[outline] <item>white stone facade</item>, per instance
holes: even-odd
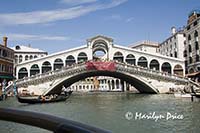
[[[181,67],[182,75],[184,76],[185,69],[184,62],[182,59],[175,58],[162,55],[158,53],[154,53],[137,50],[127,47],[120,46],[113,43],[113,39],[103,36],[97,36],[87,40],[87,45],[76,48],[63,51],[53,54],[20,63],[20,64],[16,65],[16,77],[18,78],[22,78],[26,76],[30,77],[28,76],[34,75],[40,73],[40,74],[47,71],[51,71],[62,68],[63,66],[70,65],[70,61],[72,63],[76,63],[88,60],[94,60],[93,53],[96,51],[100,50],[105,52],[105,59],[108,60],[116,60],[120,62],[125,62],[133,65],[137,65],[160,71],[166,71],[172,74],[177,74],[174,70],[175,66],[177,66],[177,65]]]
[[[17,46],[10,48],[14,50],[14,54],[15,60],[14,64],[16,65],[17,64],[22,63],[26,61],[41,57],[48,55],[48,53],[44,51],[34,48],[32,48],[29,46],[17,45]]]
[[[137,50],[146,52],[151,53],[158,53],[159,51],[159,43],[158,42],[154,42],[145,40],[143,41],[141,41],[134,44],[130,46],[132,48]]]
[[[171,57],[182,59],[184,59],[183,51],[184,51],[185,38],[184,33],[182,29],[179,29],[179,31],[176,31],[176,30],[173,26],[172,31],[172,35],[160,44],[159,49],[160,54]]]

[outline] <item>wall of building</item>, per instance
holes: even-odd
[[[184,49],[184,43],[185,39],[184,35],[183,30],[179,30],[181,31],[178,31],[174,33],[167,39],[160,44],[159,49],[160,53],[163,55],[176,58],[183,59],[184,59],[183,53]]]
[[[6,37],[2,38],[6,40],[3,40],[3,44],[0,44],[0,81],[1,83],[4,79],[8,80],[11,80],[13,77],[13,66],[14,52],[13,50],[7,47],[7,39]]]
[[[185,58],[187,73],[194,73],[200,71],[200,49],[199,51],[200,43],[200,13],[198,17],[197,18],[197,14],[193,14],[194,18],[193,16],[191,20],[191,15],[188,19],[188,23],[185,29],[186,42],[185,53]]]

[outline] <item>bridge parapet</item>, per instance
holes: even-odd
[[[188,79],[183,77],[178,77],[178,76],[166,73],[165,73],[158,71],[146,68],[138,66],[135,66],[124,63],[119,63],[118,61],[117,65],[117,69],[118,71],[122,71],[127,72],[131,74],[143,76],[159,80],[163,80],[167,81],[178,82],[184,83],[188,81]]]
[[[128,73],[129,75],[133,75],[138,76],[144,80],[146,80],[147,82],[148,79],[153,80],[155,80],[167,82],[172,82],[178,84],[184,84],[188,83],[195,84],[186,78],[178,77],[179,76],[169,74],[154,70],[128,64],[125,63],[115,62],[115,71],[123,73]],[[23,79],[20,79],[16,81],[16,85],[19,87],[26,87],[30,85],[34,85],[41,84],[47,82],[51,82],[51,84],[54,84],[54,81],[58,79],[61,79],[65,77],[69,77],[77,74],[83,72],[89,71],[87,68],[87,63],[83,63],[79,64],[75,64],[71,66],[65,67],[62,68],[62,69],[49,72],[42,74],[36,75],[31,77],[27,77]],[[109,62],[113,62],[115,61],[111,61]]]
[[[31,77],[27,77],[22,79],[16,80],[16,85],[19,87],[31,85],[34,85],[39,84],[44,82],[53,81],[57,78],[63,78],[61,77],[72,75],[73,73],[77,73],[81,71],[84,71],[86,68],[85,64],[81,63],[83,64],[76,64],[72,66],[64,67],[61,69],[53,71],[48,72],[43,74],[39,74]]]

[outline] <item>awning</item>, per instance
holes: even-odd
[[[1,76],[0,77],[0,78],[5,79],[14,79],[14,77],[12,76],[3,75]]]
[[[194,77],[198,75],[199,73],[200,75],[200,71],[198,72],[191,73],[186,75],[186,77]]]

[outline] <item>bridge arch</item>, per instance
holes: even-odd
[[[76,63],[75,57],[71,55],[67,56],[67,57],[65,61],[66,66],[70,66]]]
[[[167,73],[171,74],[172,68],[170,64],[171,63],[165,62],[162,64],[161,70],[164,72],[168,72]]]
[[[80,54],[79,52],[77,59],[78,63],[80,63],[84,62],[88,60],[87,54],[85,52],[81,52]]]
[[[108,46],[107,42],[101,39],[100,40],[96,40],[93,44],[92,48],[93,52],[93,59],[99,58],[98,55],[99,52],[100,54],[100,56],[106,56],[107,59],[108,57]]]
[[[113,58],[113,60],[115,60],[119,62],[124,62],[124,57],[122,53],[118,51],[119,52],[115,52]]]
[[[146,57],[143,56],[139,58],[138,61],[138,65],[142,67],[148,67],[148,62]]]
[[[63,60],[59,58],[57,58],[54,62],[54,70],[61,69],[64,65]]]
[[[180,65],[178,64],[174,66],[173,73],[180,76],[183,76],[183,67]]]
[[[49,61],[45,61],[42,65],[42,73],[45,73],[52,70],[52,67],[50,62]]]
[[[38,65],[36,64],[35,64],[31,66],[30,71],[30,76],[32,76],[40,73],[40,69]]]
[[[128,64],[135,65],[136,65],[135,61],[136,62],[135,56],[133,54],[129,54],[126,56],[126,60],[125,60]]]
[[[150,65],[150,69],[157,70],[159,70],[160,65],[158,61],[159,60],[154,59],[152,61],[151,59]]]
[[[20,69],[18,73],[19,80],[20,79],[21,79],[25,77],[28,77],[28,71],[26,67],[24,67]]]
[[[80,80],[90,77],[99,76],[107,76],[117,78],[127,82],[128,83],[135,87],[139,92],[144,93],[158,93],[158,90],[157,90],[148,83],[137,77],[129,74],[130,73],[126,73],[115,71],[111,71],[94,70],[90,70],[82,72],[69,77],[66,77],[62,79],[53,86],[50,88],[48,92],[44,93],[44,95],[47,95],[57,93],[61,93],[62,87],[64,84],[66,88],[67,87],[71,86],[74,83],[79,81]],[[109,83],[109,88],[112,88],[112,82]]]

